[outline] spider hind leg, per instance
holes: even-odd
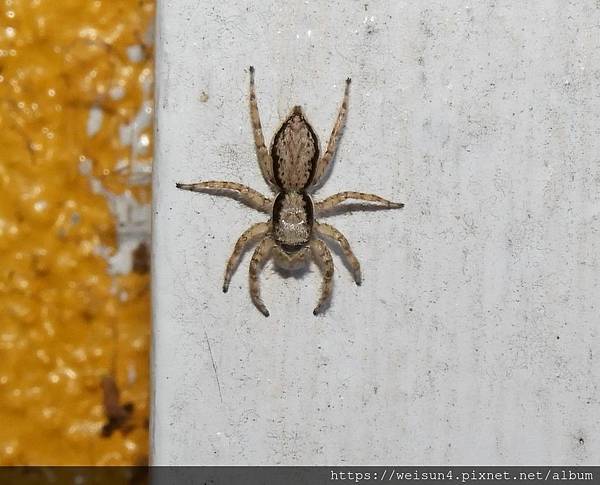
[[[260,169],[264,179],[272,187],[276,187],[276,184],[273,173],[273,162],[265,143],[257,102],[254,78],[254,67],[250,65],[250,94],[249,98],[250,102],[250,115],[255,146]]]
[[[320,182],[335,154],[345,123],[347,115],[348,108],[349,90],[351,81],[349,77],[346,82],[342,103],[339,109],[337,118],[330,136],[325,153],[323,155],[317,163],[317,164],[312,184],[314,186],[318,186]]]

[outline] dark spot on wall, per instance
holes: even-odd
[[[81,316],[83,320],[87,323],[88,323],[92,322],[94,318],[94,314],[91,310],[87,309],[86,309],[81,312]]]
[[[431,15],[430,10],[426,9],[421,12],[420,28],[426,37],[431,38],[434,36],[434,33],[431,26]]]
[[[121,404],[119,397],[120,392],[116,382],[112,375],[102,377],[101,386],[103,394],[103,402],[106,421],[101,430],[101,437],[110,437],[115,430],[119,429],[125,434],[132,430],[133,426],[130,422],[134,409],[133,403],[129,402]]]
[[[132,255],[133,262],[132,265],[133,272],[140,274],[144,274],[149,272],[150,266],[150,255],[147,244],[142,241],[133,252]]]

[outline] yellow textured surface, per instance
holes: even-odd
[[[143,464],[147,458],[149,312],[149,277],[146,271],[112,276],[100,248],[116,251],[116,217],[111,211],[106,194],[123,194],[129,189],[138,201],[150,201],[149,185],[131,185],[132,148],[121,142],[119,129],[134,119],[148,95],[144,90],[152,76],[151,53],[144,41],[154,14],[153,2],[137,0],[0,0],[0,423],[0,465],[31,464]],[[110,436],[102,436],[103,425],[107,422],[101,381],[106,376],[113,376],[120,391],[120,403],[131,402],[135,408],[127,429],[116,429]],[[99,107],[104,115],[98,132],[89,137],[87,127],[91,107]],[[141,58],[131,59],[131,46],[141,46]],[[84,160],[91,160],[91,174],[80,172]],[[149,163],[150,146],[146,155],[136,157],[136,163]],[[92,191],[92,178],[100,182],[102,191]],[[142,134],[149,140],[151,127]]]

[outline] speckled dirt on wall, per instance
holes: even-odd
[[[3,0],[0,6],[0,292],[0,422],[10,425],[0,427],[0,465],[35,464],[143,464],[147,459],[149,284],[147,264],[138,264],[142,249],[131,255],[148,234],[144,218],[150,198],[152,87],[152,23],[154,11],[153,1]],[[108,427],[111,416],[121,408],[127,415],[120,427]],[[124,247],[129,254],[122,258]]]

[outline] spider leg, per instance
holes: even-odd
[[[334,267],[333,262],[330,251],[329,251],[324,242],[318,239],[313,239],[310,243],[311,251],[321,270],[323,277],[320,296],[317,305],[313,311],[313,314],[316,315],[322,311],[331,294],[333,284],[332,277],[333,279]]]
[[[325,153],[317,163],[312,185],[317,185],[319,181],[326,171],[335,154],[340,137],[346,120],[348,103],[349,91],[351,81],[348,77],[346,84],[342,102],[338,114],[336,121],[329,139]]]
[[[270,229],[270,222],[261,222],[253,225],[242,234],[236,243],[233,251],[227,263],[225,273],[223,287],[223,292],[227,292],[231,278],[238,264],[243,251],[250,242],[255,239],[266,235]]]
[[[272,200],[263,195],[254,189],[238,183],[225,181],[206,181],[203,182],[187,184],[183,183],[177,183],[176,187],[183,190],[187,190],[196,192],[211,193],[224,196],[232,197],[254,209],[267,213],[271,213]]]
[[[352,269],[353,276],[357,285],[360,285],[362,281],[361,276],[360,264],[353,252],[345,236],[336,228],[326,223],[319,223],[315,221],[314,226],[320,234],[337,241],[341,248]]]
[[[331,196],[319,202],[315,202],[315,208],[318,213],[323,213],[335,207],[348,199],[360,200],[370,202],[380,203],[384,208],[392,209],[405,207],[403,203],[398,203],[387,200],[377,195],[350,191],[346,191]]]
[[[249,282],[251,298],[255,305],[263,315],[269,317],[269,312],[262,301],[260,294],[260,286],[259,284],[258,275],[264,264],[268,259],[275,242],[273,240],[270,236],[266,236],[254,251],[250,264],[249,277]]]
[[[250,65],[250,114],[256,150],[257,155],[261,172],[266,182],[272,187],[276,187],[276,185],[273,173],[273,164],[272,159],[265,145],[264,137],[257,104],[256,94],[254,80],[254,67]]]

